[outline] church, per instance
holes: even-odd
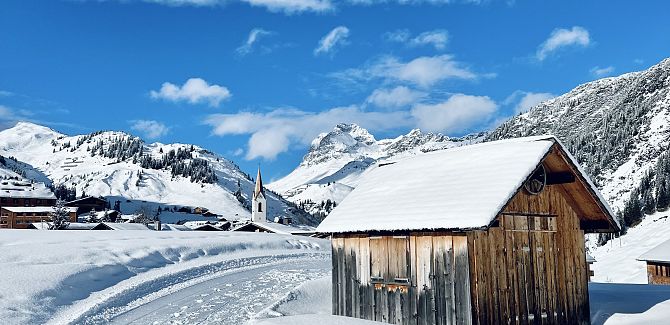
[[[279,223],[268,221],[268,216],[267,195],[264,189],[262,179],[261,172],[259,167],[254,188],[252,195],[251,214],[251,218],[250,222],[244,224],[232,230],[233,231],[256,232],[261,232],[283,234],[299,235],[308,236],[313,234],[313,231],[303,229],[286,225]]]
[[[258,169],[256,181],[252,198],[252,216],[251,218],[252,222],[267,222],[267,201],[264,190],[262,180],[260,166]]]

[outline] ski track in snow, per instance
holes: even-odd
[[[221,276],[181,290],[110,318],[106,317],[95,319],[84,323],[91,324],[109,323],[114,324],[240,324],[250,319],[261,310],[281,298],[291,289],[303,282],[328,275],[330,271],[330,263],[327,257],[319,259],[306,260],[302,259],[286,259],[278,263],[274,263],[240,271],[231,272]]]

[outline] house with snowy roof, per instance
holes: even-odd
[[[23,180],[7,179],[2,179],[0,182],[0,209],[4,207],[25,207],[48,206],[52,206],[56,203],[56,198],[52,191],[48,188],[46,184],[42,183]],[[0,228],[25,228],[24,226],[33,221],[35,218],[9,220],[10,211],[5,211],[5,213],[0,213]],[[31,213],[30,217],[34,217]],[[20,221],[20,225],[16,225]]]
[[[33,223],[37,223],[51,220],[51,213],[54,211],[52,206],[4,206],[0,208],[0,220],[2,228],[19,229],[26,229]],[[65,210],[69,217],[69,221],[73,223],[77,221],[77,207],[66,207]]]
[[[670,285],[670,241],[669,239],[641,255],[637,260],[646,262],[648,280],[648,284]]]
[[[499,324],[520,323],[589,324],[588,274],[584,233],[620,231],[620,227],[610,208],[590,179],[556,138],[549,135],[498,141],[466,146],[423,154],[389,164],[379,165],[361,180],[359,184],[319,226],[317,232],[331,234],[333,267],[332,278],[332,314],[398,324]]]

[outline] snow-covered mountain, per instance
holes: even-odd
[[[393,139],[376,140],[367,130],[355,124],[338,124],[331,132],[321,134],[313,140],[309,150],[298,167],[288,175],[268,185],[273,190],[281,194],[287,199],[302,206],[311,213],[328,213],[332,208],[332,201],[336,204],[342,201],[357,185],[361,175],[373,169],[379,163],[420,153],[438,150],[478,142],[484,137],[485,133],[475,134],[459,138],[452,138],[440,134],[424,133],[417,129],[411,131],[407,134]]]
[[[581,85],[563,95],[538,105],[526,113],[517,116],[499,126],[487,136],[487,140],[551,133],[557,136],[569,149],[596,182],[605,197],[615,209],[622,209],[625,202],[639,185],[647,172],[656,173],[657,163],[662,154],[667,151],[670,141],[670,59],[666,59],[646,70],[598,80]]]
[[[42,126],[20,121],[14,127],[0,132],[0,155],[18,160],[4,159],[12,164],[4,169],[6,173],[24,170],[24,177],[38,181],[46,181],[76,189],[77,193],[107,197],[111,200],[122,200],[121,207],[124,213],[131,213],[135,211],[125,211],[138,205],[125,202],[204,207],[227,218],[246,217],[251,213],[247,210],[254,184],[251,179],[232,162],[200,147],[184,144],[163,144],[159,143],[145,144],[141,139],[122,132],[102,131],[84,135],[68,136]],[[313,218],[280,197],[269,192],[268,203],[268,216],[290,215],[299,223],[315,224]]]

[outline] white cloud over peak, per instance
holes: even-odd
[[[540,45],[536,53],[536,58],[540,61],[546,59],[549,55],[562,48],[573,46],[586,47],[591,43],[590,35],[588,31],[582,27],[578,26],[575,26],[570,29],[556,29],[550,34],[549,38]]]
[[[598,66],[596,66],[590,69],[590,73],[595,77],[600,78],[604,77],[609,76],[614,72],[615,68],[612,66],[604,67],[602,68]]]
[[[374,112],[366,111],[356,106],[334,108],[318,112],[310,112],[291,108],[287,109],[278,109],[265,113],[242,112],[235,114],[215,114],[208,116],[204,123],[212,127],[213,134],[221,136],[250,134],[247,151],[245,158],[250,160],[258,158],[275,159],[277,155],[288,150],[292,144],[309,145],[316,136],[331,129],[338,123],[356,123],[372,131],[377,131],[411,126],[407,112]]]
[[[269,31],[259,28],[255,28],[250,31],[246,41],[239,47],[236,50],[237,53],[242,56],[246,55],[252,52],[254,48],[254,44],[258,42],[261,37],[273,34],[273,32]]]
[[[207,103],[213,107],[217,107],[223,101],[231,97],[231,93],[226,87],[207,83],[206,81],[200,78],[190,78],[181,86],[176,85],[169,82],[163,83],[160,90],[150,92],[150,96],[155,99],[161,99],[174,102],[186,101],[191,104]]]
[[[433,46],[437,50],[442,50],[446,48],[446,45],[449,39],[449,35],[446,30],[438,29],[424,32],[414,37],[412,37],[410,32],[405,29],[387,33],[385,35],[385,39],[389,41],[407,44],[409,46],[426,46],[424,45]]]
[[[416,123],[419,128],[426,131],[441,132],[451,133],[468,131],[474,125],[480,125],[490,120],[498,108],[497,104],[487,96],[476,96],[461,94],[454,94],[448,100],[435,104],[419,104],[412,108],[411,115],[416,119]]]
[[[503,105],[514,105],[514,114],[525,113],[533,107],[543,102],[551,99],[556,97],[556,95],[549,93],[539,93],[529,92],[518,90],[514,92],[503,101]]]
[[[425,92],[417,91],[404,86],[398,86],[391,89],[375,89],[370,96],[366,99],[366,103],[372,104],[378,107],[385,108],[397,108],[406,106],[412,104],[428,95]]]
[[[169,128],[164,124],[154,120],[133,120],[129,121],[131,125],[130,127],[131,129],[142,133],[146,138],[151,139],[155,139],[161,137],[165,135],[169,132]]]
[[[344,26],[338,26],[332,30],[322,38],[320,40],[317,46],[314,51],[314,55],[324,54],[331,53],[339,47],[347,44],[347,39],[350,33],[349,29]]]
[[[424,130],[451,133],[467,131],[474,127],[488,125],[497,113],[498,105],[488,97],[454,94],[445,101],[434,104],[417,104],[410,109],[373,111],[357,105],[332,108],[318,112],[306,111],[293,108],[280,108],[267,112],[241,112],[233,114],[211,114],[204,120],[204,124],[210,126],[214,135],[222,136],[231,135],[249,135],[245,157],[248,160],[260,158],[271,160],[295,146],[308,146],[315,137],[324,132],[329,132],[337,123],[355,123],[373,132],[418,127]],[[386,94],[392,94],[395,90],[389,90]],[[397,93],[405,90],[396,90]]]

